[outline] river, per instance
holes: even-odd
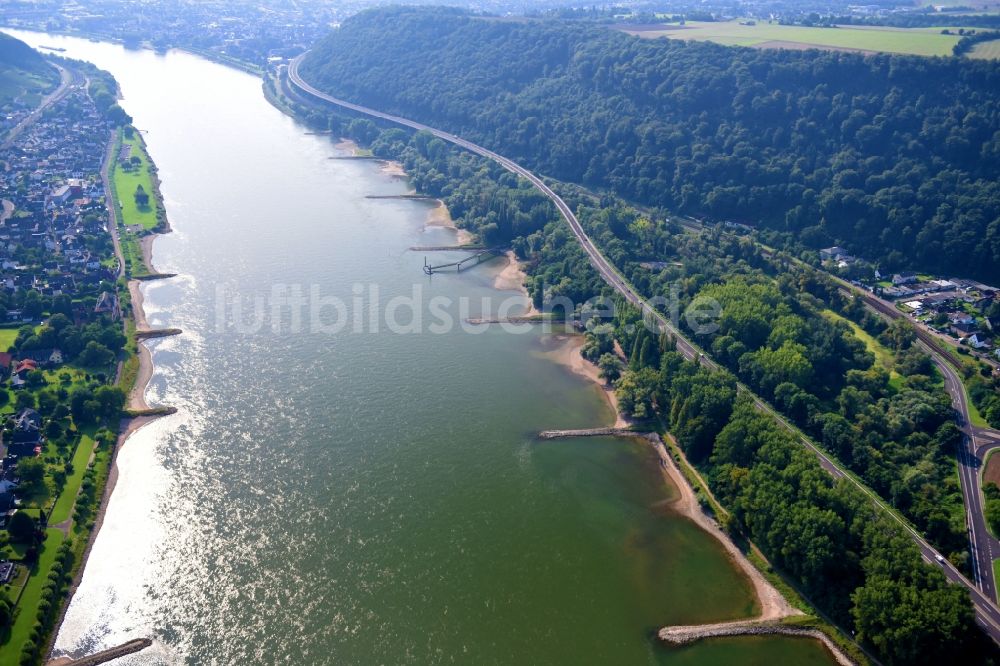
[[[154,243],[155,266],[179,277],[143,286],[150,325],[182,328],[183,336],[150,342],[156,368],[146,400],[180,410],[132,434],[118,457],[119,479],[86,569],[56,640],[55,655],[77,656],[136,637],[151,636],[155,646],[116,664],[608,663],[717,664],[832,663],[815,641],[778,637],[723,640],[668,650],[651,638],[658,625],[741,618],[753,610],[750,588],[710,536],[661,507],[670,494],[649,452],[637,443],[607,439],[538,442],[532,434],[542,429],[602,425],[612,417],[597,388],[542,356],[558,342],[538,330],[516,335],[494,327],[464,330],[458,321],[481,310],[481,299],[522,298],[492,289],[494,266],[429,278],[420,271],[424,257],[409,246],[449,243],[454,232],[426,225],[429,207],[421,202],[365,198],[406,192],[407,184],[382,172],[375,162],[329,159],[341,154],[330,137],[314,135],[266,103],[257,78],[185,53],[157,54],[79,39],[10,31],[33,45],[50,44],[113,73],[124,91],[122,105],[134,118],[159,169],[172,232]],[[393,298],[415,295],[469,301],[468,311],[453,309],[455,324],[448,331],[394,332],[379,318]],[[350,306],[350,324],[333,332],[334,305],[297,321],[275,297],[295,293],[338,300]],[[264,307],[261,325],[255,324],[254,298]]]

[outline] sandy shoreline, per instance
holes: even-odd
[[[456,226],[444,201],[436,198],[435,204],[429,211],[424,227],[435,227],[451,229],[456,232],[456,244],[463,245],[472,243],[474,239],[473,234]],[[379,170],[381,174],[398,179],[408,179],[408,174],[400,162],[392,160],[379,160]],[[361,155],[362,150],[358,143],[353,140],[341,137],[333,146],[337,149],[356,157]],[[415,190],[411,189],[411,193],[415,193]]]
[[[387,160],[382,162],[380,165],[380,172],[385,175],[396,178],[403,179],[407,178],[408,175],[402,164],[396,161]]]
[[[776,621],[794,615],[803,615],[803,613],[789,604],[777,589],[773,587],[721,529],[716,522],[703,511],[692,488],[675,461],[657,435],[654,447],[661,461],[661,469],[666,480],[679,491],[679,497],[671,506],[677,513],[688,518],[714,537],[723,545],[732,560],[751,582],[761,607],[759,616],[746,620],[738,620],[725,625],[738,625]]]
[[[840,666],[853,666],[853,660],[836,645],[830,637],[817,629],[780,625],[780,620],[795,616],[805,616],[804,612],[791,605],[723,531],[715,520],[703,511],[693,489],[683,474],[677,462],[673,459],[659,435],[652,434],[646,437],[657,452],[665,480],[678,490],[679,496],[670,507],[679,514],[691,520],[721,543],[734,563],[750,579],[760,606],[760,614],[754,618],[686,627],[679,626],[662,628],[659,633],[661,640],[682,644],[699,638],[767,634],[783,634],[808,637],[821,641]],[[686,634],[688,640],[676,640]]]
[[[819,640],[833,655],[839,665],[850,666],[853,662],[831,639],[819,630],[795,628],[787,629],[775,625],[787,617],[804,616],[803,612],[790,604],[722,530],[716,521],[703,511],[695,493],[658,434],[652,433],[637,433],[637,437],[647,440],[656,451],[665,483],[677,489],[678,497],[671,504],[671,510],[693,522],[712,536],[723,546],[732,562],[750,581],[760,608],[759,614],[753,618],[688,627],[666,627],[660,630],[661,636],[675,632],[682,633],[717,632],[719,636],[752,634],[760,632],[802,635]],[[601,379],[599,369],[583,357],[581,352],[585,341],[584,336],[573,333],[552,334],[550,340],[556,344],[555,348],[542,353],[544,357],[565,366],[575,373],[592,381],[599,387],[616,417],[613,428],[627,428],[632,424],[622,415],[613,389]]]
[[[135,382],[128,393],[127,408],[133,410],[148,410],[149,406],[145,400],[145,391],[154,371],[151,352],[141,340],[137,345],[137,353],[139,360],[139,368]],[[149,328],[144,309],[144,299],[141,288],[141,282],[137,280],[129,280],[128,287],[131,298],[134,322],[137,330],[145,330]],[[152,264],[152,243],[156,237],[155,233],[143,238],[141,242],[143,260],[149,273],[155,273]]]
[[[543,356],[569,369],[573,372],[593,382],[601,391],[605,399],[615,416],[613,427],[618,428],[627,428],[632,424],[621,412],[614,388],[605,383],[601,377],[599,368],[582,356],[582,348],[585,343],[584,336],[572,333],[560,333],[551,335],[551,339],[557,346],[553,349],[543,352]]]
[[[108,475],[80,563],[71,583],[46,647],[46,657],[50,654],[72,600],[85,572],[92,549],[102,527],[110,501],[119,477],[118,456],[129,437],[144,426],[158,419],[158,414],[123,418],[120,422],[111,460]],[[139,366],[135,381],[127,396],[126,409],[139,411],[150,409],[145,400],[145,392],[154,370],[152,355],[144,343],[140,341],[136,344]],[[137,330],[149,329],[144,309],[144,299],[141,289],[141,281],[132,279],[128,281],[127,286],[130,296],[132,315]],[[167,222],[165,230],[142,237],[139,242],[143,261],[148,273],[155,273],[152,263],[152,243],[161,233],[168,233],[172,230]],[[62,657],[55,660],[45,660],[47,664],[70,663]],[[154,174],[154,185],[162,202],[162,196],[159,192],[159,179]]]
[[[456,243],[460,245],[470,244],[474,241],[474,237],[472,233],[464,229],[459,228],[454,222],[446,205],[442,200],[438,199],[435,204],[429,211],[425,227],[435,227],[451,229],[456,233]]]

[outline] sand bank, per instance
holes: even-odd
[[[472,233],[464,229],[458,228],[451,217],[450,213],[445,203],[439,199],[429,211],[427,219],[425,223],[425,227],[435,227],[451,229],[456,233],[456,244],[460,245],[471,244],[475,238]]]
[[[550,336],[552,348],[542,353],[545,357],[568,368],[573,372],[592,381],[601,391],[607,403],[613,412],[615,417],[613,427],[618,428],[626,428],[631,424],[620,411],[618,401],[613,388],[603,381],[600,375],[600,370],[592,363],[583,357],[581,351],[586,339],[582,335],[570,333],[561,333]]]

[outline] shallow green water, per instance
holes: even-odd
[[[489,269],[426,279],[420,269],[424,257],[407,247],[448,242],[451,232],[423,227],[428,210],[415,202],[365,199],[365,195],[401,193],[406,187],[367,163],[328,159],[337,153],[327,138],[313,136],[266,104],[255,79],[185,54],[160,55],[54,36],[30,36],[29,42],[59,46],[114,73],[161,173],[168,213],[176,232],[155,242],[156,267],[181,277],[144,287],[152,324],[181,327],[185,335],[152,343],[157,368],[148,400],[177,406],[180,412],[134,434],[119,457],[121,477],[80,587],[58,637],[56,653],[75,656],[140,635],[155,637],[154,647],[120,664],[602,663],[830,663],[818,642],[780,638],[727,640],[668,651],[651,639],[658,625],[739,618],[753,609],[749,586],[710,537],[662,507],[670,493],[648,451],[637,443],[606,439],[539,442],[532,435],[541,429],[601,425],[611,417],[597,389],[539,355],[555,343],[537,331],[517,336],[494,328],[405,335],[373,330],[331,333],[283,325],[242,333],[231,326],[234,293],[248,304],[280,283],[350,299],[377,284],[382,302],[421,289],[423,297],[472,298],[469,315],[477,314],[481,297],[496,298]],[[364,322],[378,307],[363,303]]]

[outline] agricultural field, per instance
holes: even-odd
[[[804,49],[813,48],[870,52],[885,52],[931,56],[952,54],[952,49],[960,38],[957,34],[941,35],[944,27],[910,29],[868,26],[845,26],[833,28],[795,26],[761,23],[746,26],[735,20],[727,22],[688,22],[684,25],[670,24],[635,26],[619,26],[624,32],[646,38],[667,37],[673,39],[711,41],[727,45],[766,48]],[[958,28],[951,28],[953,34]]]
[[[994,41],[983,42],[976,45],[967,57],[975,59],[1000,59],[1000,40],[992,40]]]

